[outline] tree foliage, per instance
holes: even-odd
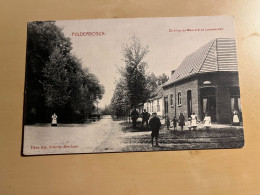
[[[129,110],[147,101],[154,92],[155,92],[159,85],[161,85],[166,82],[169,78],[165,74],[159,75],[161,76],[156,77],[154,73],[147,74],[146,70],[148,65],[144,60],[146,55],[149,53],[148,46],[142,46],[140,40],[135,36],[133,36],[129,44],[123,44],[122,48],[123,60],[125,64],[124,68],[120,69],[121,78],[118,80],[111,102],[111,109],[113,110],[113,114],[118,116],[127,114]]]
[[[83,69],[81,61],[78,58],[71,54],[72,46],[70,39],[64,36],[62,29],[56,26],[55,22],[32,22],[28,24],[26,70],[25,97],[25,123],[42,122],[49,122],[52,111],[58,114],[60,122],[77,122],[87,117],[95,107],[94,104],[97,99],[101,99],[104,92],[104,88],[99,82],[98,78],[87,69]]]
[[[113,115],[118,116],[116,117],[123,116],[127,115],[129,108],[129,100],[127,96],[126,88],[127,86],[125,80],[122,78],[120,78],[118,82],[116,84],[115,90],[113,96],[111,100],[111,104],[110,104],[112,111]]]
[[[158,76],[157,79],[157,83],[158,85],[162,85],[168,81],[169,80],[169,76],[167,76],[164,72],[163,74]]]
[[[147,80],[146,78],[147,82],[147,90],[149,91],[149,95],[150,95],[157,89],[158,85],[158,79],[155,75],[154,73],[151,73],[147,75]]]
[[[113,111],[111,105],[110,103],[110,105],[106,105],[105,107],[101,109],[101,114],[104,115],[113,115]]]
[[[149,51],[147,46],[142,46],[140,40],[135,36],[133,36],[130,44],[124,44],[122,48],[123,58],[123,59],[125,63],[125,67],[122,75],[125,81],[126,85],[126,94],[129,102],[129,106],[132,108],[136,106],[141,102],[145,101],[149,95],[149,92],[147,88],[146,72],[145,71],[148,65],[147,64],[144,60],[145,57]]]
[[[43,81],[43,91],[45,96],[45,100],[46,106],[51,108],[54,109],[58,107],[63,108],[68,102],[71,96],[71,92],[69,89],[69,73],[65,66],[66,66],[67,61],[66,57],[63,56],[59,48],[55,48],[53,52],[51,53],[49,61],[45,64],[45,66],[42,71],[44,80]]]

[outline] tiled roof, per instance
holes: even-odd
[[[163,90],[162,85],[158,86],[157,88],[151,96],[151,98],[156,99],[161,98],[163,95]]]
[[[219,38],[211,41],[194,52],[186,57],[171,77],[168,82],[163,85],[166,86],[182,79],[192,76],[196,74],[208,72],[225,71],[238,71],[238,67],[236,49],[236,44],[235,39],[231,38]]]

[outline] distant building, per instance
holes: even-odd
[[[164,103],[164,114],[169,114],[170,118],[177,116],[182,112],[187,120],[193,111],[198,116],[199,120],[203,120],[206,112],[210,115],[213,122],[222,123],[232,123],[232,112],[236,109],[239,113],[241,119],[242,119],[238,73],[238,69],[235,39],[229,38],[218,38],[210,42],[185,58],[178,68],[172,72],[172,75],[168,82],[163,85]]]
[[[158,117],[163,118],[164,116],[163,96],[163,90],[162,86],[159,86],[151,95],[147,102],[143,103],[145,104],[140,104],[138,108],[140,111],[140,113],[143,112],[143,109],[146,109],[147,112],[151,114],[154,112],[156,112],[158,116]]]

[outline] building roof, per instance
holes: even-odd
[[[157,99],[163,97],[163,89],[161,84],[160,87],[159,85],[153,93],[152,92],[151,98],[153,99]]]
[[[151,102],[149,101],[154,100],[159,99],[163,97],[163,88],[161,84],[160,86],[159,86],[154,90],[150,96],[149,100],[148,99],[145,103],[147,102]],[[144,103],[139,103],[138,106],[142,106]]]
[[[169,85],[178,81],[197,74],[209,72],[226,71],[238,71],[238,67],[236,49],[236,43],[234,38],[218,38],[211,41],[194,52],[186,57],[179,66],[168,81],[163,85],[165,86]]]

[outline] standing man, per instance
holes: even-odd
[[[183,126],[185,126],[185,118],[183,114],[184,113],[180,113],[179,118],[179,125],[181,128],[181,130],[183,130]]]
[[[136,128],[136,122],[139,116],[139,114],[136,110],[136,108],[134,108],[134,109],[131,113],[132,122],[133,124],[133,128]]]
[[[150,115],[146,110],[145,108],[141,114],[142,120],[142,128],[145,122],[146,124],[146,129],[148,129],[148,121],[150,117]]]
[[[159,130],[161,126],[161,124],[160,119],[157,117],[157,113],[156,112],[152,114],[152,117],[149,122],[150,127],[152,132],[151,135],[151,143],[153,147],[153,139],[155,136],[156,146],[159,146],[158,143]]]

